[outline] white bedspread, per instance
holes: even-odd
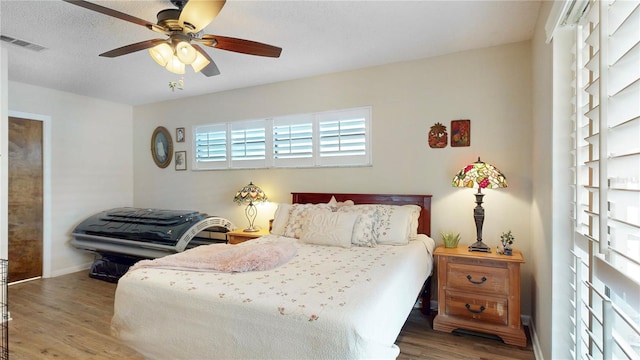
[[[336,247],[296,244],[298,251],[296,256],[286,264],[268,271],[236,273],[226,273],[147,268],[130,271],[120,279],[116,291],[112,333],[150,359],[345,359],[397,358],[400,350],[394,343],[432,267],[433,240],[423,235],[405,246],[354,247],[347,249]],[[270,235],[247,243],[281,241],[297,241],[293,239]]]

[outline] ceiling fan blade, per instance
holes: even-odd
[[[196,33],[204,28],[212,22],[221,10],[226,1],[200,0],[189,0],[181,11],[179,19],[179,23],[183,28],[189,32]]]
[[[207,66],[200,71],[202,73],[207,77],[219,75],[220,71],[219,70],[214,62],[205,51],[205,50],[196,44],[191,45],[210,62]]]
[[[158,25],[147,21],[112,9],[106,7],[82,0],[63,0],[63,1],[91,10],[110,16],[123,20],[152,29]]]
[[[201,42],[204,45],[224,50],[253,55],[278,58],[280,56],[282,49],[274,46],[253,41],[223,36],[204,34],[201,39],[193,39]]]
[[[158,39],[151,39],[153,40],[148,40],[124,46],[101,54],[99,56],[112,58],[150,48],[161,43],[166,43],[168,40]]]

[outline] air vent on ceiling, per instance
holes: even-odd
[[[0,35],[0,40],[1,40],[5,42],[31,50],[36,51],[38,52],[46,49],[45,47],[22,40],[18,39],[17,39],[3,35]]]

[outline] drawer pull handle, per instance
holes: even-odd
[[[480,310],[472,310],[470,305],[469,304],[465,304],[465,306],[467,309],[469,311],[473,313],[478,314],[482,313],[485,309],[485,307],[481,305],[479,309]]]
[[[484,283],[487,279],[487,278],[483,276],[480,281],[473,281],[471,275],[467,275],[467,277],[468,281],[474,284],[479,284],[477,285]]]

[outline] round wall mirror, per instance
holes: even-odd
[[[169,132],[165,127],[159,126],[154,131],[151,138],[151,153],[154,161],[157,166],[161,168],[165,168],[171,163],[173,151],[173,145],[171,136]]]

